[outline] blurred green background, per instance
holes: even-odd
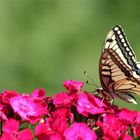
[[[118,24],[123,27],[131,45],[136,53],[138,59],[140,60],[140,11],[139,9],[140,1],[128,1],[124,0],[112,1],[108,0],[104,1],[98,0],[27,0],[1,0],[0,3],[0,90],[7,89],[11,90],[13,89],[19,92],[30,92],[36,88],[42,87],[46,89],[48,94],[54,94],[63,90],[62,82],[68,79],[87,81],[87,79],[84,75],[84,70],[86,70],[89,76],[100,86],[98,68],[98,64],[104,39],[107,33],[111,28],[113,26]],[[132,109],[140,109],[140,97],[137,98],[139,105],[131,105],[117,100],[117,104],[121,106],[126,106]],[[90,86],[90,90],[94,90],[94,87]]]

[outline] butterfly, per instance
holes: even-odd
[[[119,98],[125,101],[130,103],[137,104],[136,100],[132,94],[136,95],[140,95],[140,63],[138,62],[137,62],[135,54],[128,42],[123,31],[121,27],[117,25],[118,26],[113,27],[109,33],[107,35],[103,46],[103,50],[100,59],[99,66],[99,70],[100,82],[102,87],[97,89],[97,92],[102,94],[105,98],[111,100],[115,98]]]

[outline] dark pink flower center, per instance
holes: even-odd
[[[19,133],[17,131],[15,131],[13,133],[11,133],[11,137],[16,140],[17,138],[20,138],[20,136]],[[16,138],[16,139],[15,139]]]

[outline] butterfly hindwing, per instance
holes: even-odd
[[[126,77],[123,71],[119,68],[118,64],[120,64],[116,61],[117,62],[113,61],[116,58],[112,55],[106,50],[105,50],[101,57],[100,62],[100,69],[99,67],[100,71],[99,69],[100,72],[100,76],[102,87],[108,91],[110,91],[110,86],[114,84],[113,83],[117,82],[119,80],[126,78]]]

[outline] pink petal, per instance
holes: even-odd
[[[51,117],[53,121],[51,123],[52,129],[60,133],[63,133],[66,128],[67,128],[67,124],[70,119],[71,115],[70,110],[66,108],[62,108],[58,109],[56,111],[52,112],[52,116]]]
[[[138,112],[137,111],[133,111],[126,109],[128,108],[125,108],[121,109],[121,110],[119,114],[118,113],[119,117],[119,118],[123,123],[128,124],[133,124],[135,119],[136,119],[136,118],[138,114]]]
[[[25,129],[21,131],[20,131],[19,135],[20,133],[20,140],[33,140],[33,136],[31,130],[28,128]]]
[[[121,140],[133,140],[131,136],[129,135],[125,135],[123,139]]]
[[[109,110],[109,107],[105,105],[103,101],[102,100],[98,98],[93,95],[88,94],[80,93],[78,98],[77,105],[77,111],[81,114],[85,116],[88,116],[88,114],[100,114],[108,111],[112,112],[113,111]]]
[[[53,99],[53,104],[57,107],[69,107],[74,104],[77,96],[76,94],[69,94],[65,92],[60,93],[56,94],[54,98]]]
[[[36,89],[32,92],[31,97],[34,99],[41,99],[42,100],[43,99],[45,94],[46,94],[45,89]]]
[[[31,123],[35,123],[35,122],[40,120],[43,115],[47,114],[47,104],[43,103],[45,102],[39,101],[34,101],[31,97],[22,95],[23,96],[18,96],[11,98],[10,103],[14,111],[14,112],[18,113],[23,120],[26,120],[30,122]]]
[[[135,120],[135,124],[140,124],[140,112],[138,112],[138,113]]]
[[[3,102],[9,104],[10,103],[10,99],[15,96],[20,95],[18,93],[13,90],[12,91],[4,90],[1,95],[2,97]]]
[[[46,136],[54,133],[54,132],[51,127],[50,125],[49,127],[49,125],[45,123],[46,124],[42,123],[44,124],[41,123],[40,125],[39,123],[35,129],[35,135],[37,138],[41,137],[45,135]]]
[[[68,80],[64,82],[63,81],[63,85],[69,92],[73,92],[74,90],[74,92],[78,91],[83,87],[84,83],[85,82],[78,81]]]
[[[81,123],[75,123],[73,124],[68,128],[65,130],[64,135],[66,140],[96,140],[97,138],[96,133],[92,130],[85,125],[87,124]]]
[[[8,121],[7,119],[3,127],[3,132],[9,133],[9,134],[15,131],[18,131],[19,123],[18,121],[13,119],[9,119]]]
[[[116,140],[116,138],[122,137],[123,134],[126,133],[126,132],[128,128],[128,126],[123,125],[119,119],[118,118],[118,117],[113,114],[104,114],[103,117],[103,122],[99,120],[98,119],[97,124],[101,129],[103,133],[103,136],[107,138],[109,138],[115,140]]]
[[[132,128],[133,132],[136,137],[140,136],[140,124],[138,125],[134,125]]]
[[[63,135],[57,134],[59,133],[55,133],[50,135],[48,140],[64,140],[62,136]]]

